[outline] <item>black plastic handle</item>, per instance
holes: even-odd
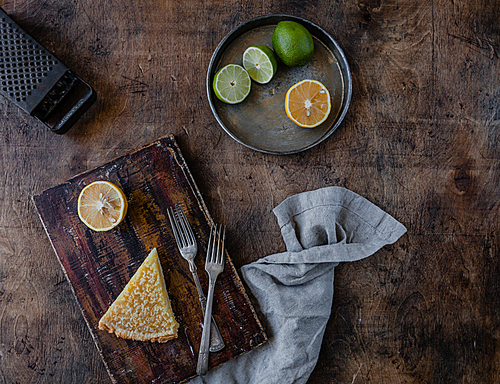
[[[96,93],[90,85],[83,81],[84,80],[78,79],[81,81],[88,87],[88,90],[82,98],[77,101],[74,105],[61,119],[54,127],[48,127],[53,132],[59,134],[63,134],[67,132],[76,122],[89,108],[96,100]]]

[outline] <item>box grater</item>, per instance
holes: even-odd
[[[95,101],[96,95],[92,87],[75,74],[23,30],[0,7],[0,93],[23,110],[43,123],[54,132],[62,134],[66,132]]]

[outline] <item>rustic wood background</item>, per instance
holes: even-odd
[[[336,269],[335,298],[320,357],[309,383],[500,383],[500,263],[499,259],[500,153],[500,0],[349,1],[221,0],[145,1],[0,0],[0,6],[18,23],[98,91],[98,101],[67,135],[57,136],[3,99],[0,105],[0,383],[107,383],[111,382],[38,217],[31,196],[168,133],[174,134],[214,219],[229,226],[228,248],[237,267],[285,248],[271,210],[286,197],[307,190],[336,185],[346,187],[369,199],[406,225],[409,232],[395,244],[362,261],[341,265]],[[239,145],[219,128],[208,107],[204,76],[213,50],[226,33],[246,19],[270,13],[286,13],[310,19],[332,34],[346,53],[353,74],[354,90],[351,106],[340,129],[326,141],[306,152],[287,156],[266,155]]]

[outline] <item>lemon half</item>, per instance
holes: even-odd
[[[78,216],[86,226],[95,231],[108,231],[120,224],[124,220],[128,206],[127,200],[124,193],[119,187],[108,181],[95,181],[85,187],[81,192],[78,199]]]
[[[297,83],[290,88],[286,94],[285,99],[285,110],[288,117],[296,124],[305,128],[314,128],[325,122],[329,115],[331,110],[330,92],[320,81],[307,79]]]

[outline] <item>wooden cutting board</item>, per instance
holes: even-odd
[[[187,263],[179,254],[167,216],[167,208],[175,203],[182,204],[198,240],[199,251],[196,261],[201,284],[206,293],[209,278],[204,270],[206,243],[212,220],[177,144],[173,136],[169,135],[114,160],[100,167],[77,176],[62,184],[47,190],[33,198],[44,226],[63,269],[72,287],[85,319],[114,383],[178,383],[195,376],[198,351],[202,333],[203,316],[196,289]],[[97,328],[99,320],[141,264],[153,247],[158,249],[173,310],[180,325],[178,338],[166,343],[141,342],[121,339]],[[210,368],[228,361],[264,343],[267,338],[227,253],[225,267],[215,287],[213,314],[226,345],[222,351],[210,354]],[[77,202],[80,191],[87,185],[95,180],[107,180],[121,187],[127,197],[129,204],[126,220],[113,230],[106,232],[95,232],[87,228],[79,219],[77,213]]]

